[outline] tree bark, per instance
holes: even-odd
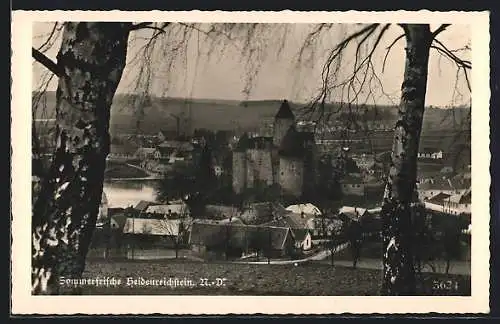
[[[383,220],[383,239],[384,243],[382,295],[415,295],[415,274],[412,245],[414,240],[411,209],[416,185],[417,157],[424,110],[427,81],[429,53],[432,36],[429,24],[419,25],[408,24],[402,26],[405,31],[407,45],[404,78],[401,98],[398,110],[398,120],[395,127],[390,168],[385,191],[381,215]]]
[[[64,74],[59,78],[56,96],[56,130],[57,142],[49,171],[43,182],[39,198],[35,204],[32,217],[32,294],[59,294],[59,281],[60,277],[75,278],[81,277],[84,269],[86,256],[95,226],[102,193],[106,157],[109,150],[109,123],[111,103],[126,63],[127,46],[130,23],[114,23],[72,22],[65,25],[61,47],[57,56],[57,65]]]

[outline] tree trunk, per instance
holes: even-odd
[[[39,198],[35,204],[32,217],[32,294],[58,294],[60,277],[79,278],[83,273],[86,255],[95,226],[102,193],[106,156],[109,150],[109,123],[111,103],[126,63],[127,44],[130,23],[116,23],[72,22],[65,25],[61,47],[57,56],[57,64],[61,73],[56,94],[56,129],[57,143],[49,171],[44,180]]]
[[[385,191],[381,215],[383,220],[383,239],[384,243],[382,295],[415,295],[415,273],[412,246],[414,238],[413,234],[411,209],[416,185],[417,157],[424,110],[427,81],[429,52],[432,39],[429,25],[411,25],[404,25],[407,45],[405,68],[401,99],[398,111],[398,120],[395,126],[390,168]]]

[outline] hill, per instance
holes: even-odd
[[[112,132],[133,133],[139,128],[141,132],[152,134],[157,132],[161,129],[176,129],[176,119],[171,115],[182,116],[184,120],[191,116],[191,125],[181,123],[181,127],[193,129],[199,128],[216,129],[230,129],[251,130],[258,126],[264,118],[268,120],[273,117],[279,107],[281,100],[266,100],[246,101],[174,98],[166,97],[152,97],[143,105],[144,110],[142,115],[137,112],[138,101],[136,96],[128,94],[116,94],[112,106],[110,127]],[[465,127],[470,128],[469,108],[441,109],[427,106],[424,116],[423,133],[430,133],[436,128],[438,134],[448,129],[465,128],[460,125],[467,121]],[[357,120],[364,120],[392,125],[397,118],[397,108],[393,106],[375,106],[371,105],[352,108]],[[55,92],[47,92],[43,98],[44,106],[36,108],[35,118],[53,118],[55,114]],[[340,104],[325,104],[325,112],[336,112],[329,120],[347,121],[353,118],[353,114],[339,113]],[[291,102],[290,104],[297,116],[301,116],[306,103]]]

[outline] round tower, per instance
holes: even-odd
[[[273,144],[275,147],[279,147],[287,132],[291,126],[295,125],[295,117],[293,113],[287,100],[284,100],[281,105],[274,119],[273,128]]]
[[[241,193],[245,189],[247,185],[247,162],[246,153],[248,146],[248,136],[245,132],[241,137],[232,153],[232,183],[233,191],[237,194]]]
[[[278,177],[280,186],[286,193],[294,195],[295,197],[299,197],[303,194],[304,174],[305,172],[304,167],[304,163],[306,152],[302,139],[299,133],[294,127],[290,127],[281,143],[279,150],[279,173]]]

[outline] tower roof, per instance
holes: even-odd
[[[295,119],[295,117],[293,113],[287,100],[284,100],[281,105],[276,115],[275,114],[275,119]]]

